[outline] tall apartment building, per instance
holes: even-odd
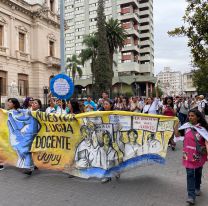
[[[154,82],[153,78],[154,68],[154,58],[153,13],[153,0],[105,0],[105,11],[106,19],[112,18],[119,19],[123,28],[125,29],[128,34],[124,47],[120,53],[114,55],[114,60],[117,62],[118,66],[114,68],[114,74],[115,78],[119,76],[121,78],[125,76],[132,76],[132,79],[129,81],[130,85],[133,81],[146,85],[140,85],[142,91],[145,90],[147,95]],[[65,19],[69,29],[65,32],[66,54],[69,58],[74,54],[79,55],[83,47],[82,43],[84,35],[91,34],[97,30],[96,23],[97,25],[97,12],[98,0],[65,0]],[[84,72],[84,78],[89,77],[91,73],[89,64],[84,67],[83,74]]]
[[[160,86],[164,93],[164,95],[178,95],[182,93],[182,76],[181,72],[177,71],[172,71],[170,67],[166,67],[163,69],[165,70],[158,73],[157,78],[160,82]]]

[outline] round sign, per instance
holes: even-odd
[[[59,99],[68,99],[73,95],[74,91],[74,85],[70,77],[64,74],[58,74],[50,80],[51,90],[52,95],[58,98]]]

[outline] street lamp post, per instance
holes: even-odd
[[[65,46],[64,31],[64,8],[65,10],[64,5],[64,0],[60,0],[60,51],[61,57],[60,55],[61,59],[61,73],[65,73]]]

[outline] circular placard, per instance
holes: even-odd
[[[50,80],[51,91],[52,95],[58,98],[59,99],[68,99],[73,95],[74,91],[74,85],[71,78],[68,76],[64,74],[58,74]]]

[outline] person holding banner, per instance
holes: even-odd
[[[176,116],[176,108],[174,108],[173,97],[169,96],[165,98],[163,103],[162,114],[168,116]],[[168,145],[169,145],[174,152],[176,145],[176,144],[173,139],[173,135],[169,141]]]
[[[9,111],[18,110],[20,108],[20,104],[18,100],[19,99],[13,98],[9,98],[7,101],[7,108]],[[3,170],[4,169],[4,165],[0,163],[0,170]]]
[[[68,108],[65,100],[58,99],[56,102],[57,103],[56,114],[64,114],[65,115],[70,113],[70,109]]]
[[[34,99],[32,104],[31,111],[40,111],[42,107],[42,104],[40,99]]]
[[[13,148],[16,152],[18,157],[17,162],[17,167],[22,168],[24,169],[24,173],[28,175],[31,175],[33,170],[34,170],[34,166],[31,152],[30,152],[33,141],[40,128],[40,127],[37,120],[32,116],[31,111],[23,109],[19,109],[20,107],[19,101],[15,98],[9,98],[8,101],[7,106],[9,111],[8,112],[8,122],[7,122],[9,130],[10,143]]]
[[[56,107],[55,103],[55,99],[54,98],[50,98],[49,103],[49,108],[48,106],[45,112],[48,114],[51,113],[56,113],[56,109],[55,105]]]
[[[183,151],[183,165],[186,169],[187,177],[187,189],[188,197],[186,202],[190,204],[190,205],[194,205],[195,203],[196,196],[200,196],[201,194],[201,182],[203,166],[207,160],[208,142],[208,124],[204,118],[201,112],[196,109],[193,109],[188,112],[188,118],[189,122],[184,124],[178,130],[178,127],[179,123],[176,124],[175,129],[175,134],[176,138],[180,136],[184,136]]]

